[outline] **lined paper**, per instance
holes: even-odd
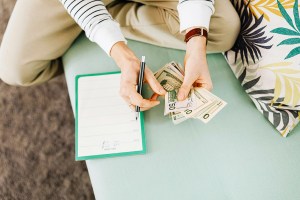
[[[116,74],[89,76],[83,76],[78,79],[78,86],[77,101],[78,105],[77,122],[77,139],[78,157],[110,154],[128,152],[139,151],[143,150],[141,123],[141,117],[137,121],[135,118],[135,112],[131,110],[124,100],[119,96],[119,87],[121,74]]]

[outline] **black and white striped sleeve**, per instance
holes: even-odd
[[[179,0],[178,6],[177,7],[179,15],[180,23],[180,32],[182,33],[187,29],[193,27],[203,27],[207,29],[208,32],[209,30],[209,25],[211,17],[215,10],[214,7],[214,0]]]
[[[60,0],[68,12],[77,23],[85,32],[87,36],[91,41],[95,42],[110,56],[110,51],[112,47],[116,42],[121,41],[126,41],[120,29],[119,25],[112,17],[107,10],[104,4],[99,0]]]

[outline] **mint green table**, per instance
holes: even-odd
[[[147,154],[132,156],[92,160],[86,161],[96,199],[101,200],[300,200],[300,127],[296,128],[287,138],[282,138],[256,109],[251,101],[245,93],[221,54],[212,54],[207,56],[214,85],[214,93],[229,103],[209,124],[204,124],[197,120],[190,120],[176,126],[172,124],[171,120],[163,116],[163,103],[157,107],[145,113],[145,126],[147,149]],[[63,59],[65,67],[65,72],[71,101],[74,111],[75,81],[75,76],[80,74],[106,72],[119,70],[115,64],[101,49],[81,35],[66,54]],[[168,49],[129,40],[128,45],[134,50],[139,57],[146,55],[148,64],[154,72],[167,62],[174,60],[182,63],[184,55],[183,51]],[[150,95],[147,89],[146,94]]]

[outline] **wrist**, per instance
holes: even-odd
[[[207,44],[208,30],[207,32],[206,28],[202,27],[192,27],[190,28],[189,28],[186,30],[185,37],[184,41],[187,43],[188,43],[190,39],[194,37],[199,36],[206,38],[206,42]]]
[[[187,42],[186,54],[194,54],[200,56],[198,55],[206,56],[206,38],[201,36],[196,36],[192,38]]]
[[[125,43],[125,42],[122,41],[120,42],[115,43],[111,49],[111,56],[114,60],[121,70],[123,70],[124,67],[127,67],[121,63],[128,63],[128,61],[133,63],[138,62],[139,62],[138,58],[135,55],[129,48]]]

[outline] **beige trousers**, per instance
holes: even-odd
[[[81,29],[69,15],[61,3],[57,0],[18,0],[16,4],[4,35],[0,50],[0,78],[5,82],[12,85],[28,86],[42,83],[52,78],[62,71],[61,57],[81,32]],[[112,16],[119,22],[123,33],[126,38],[132,39],[170,48],[185,49],[184,36],[179,33],[179,20],[176,8],[178,1],[166,0],[151,0],[123,1],[103,0]],[[240,29],[240,20],[229,0],[215,0],[215,12],[211,20],[207,48],[208,52],[220,52],[228,50],[232,47]]]

